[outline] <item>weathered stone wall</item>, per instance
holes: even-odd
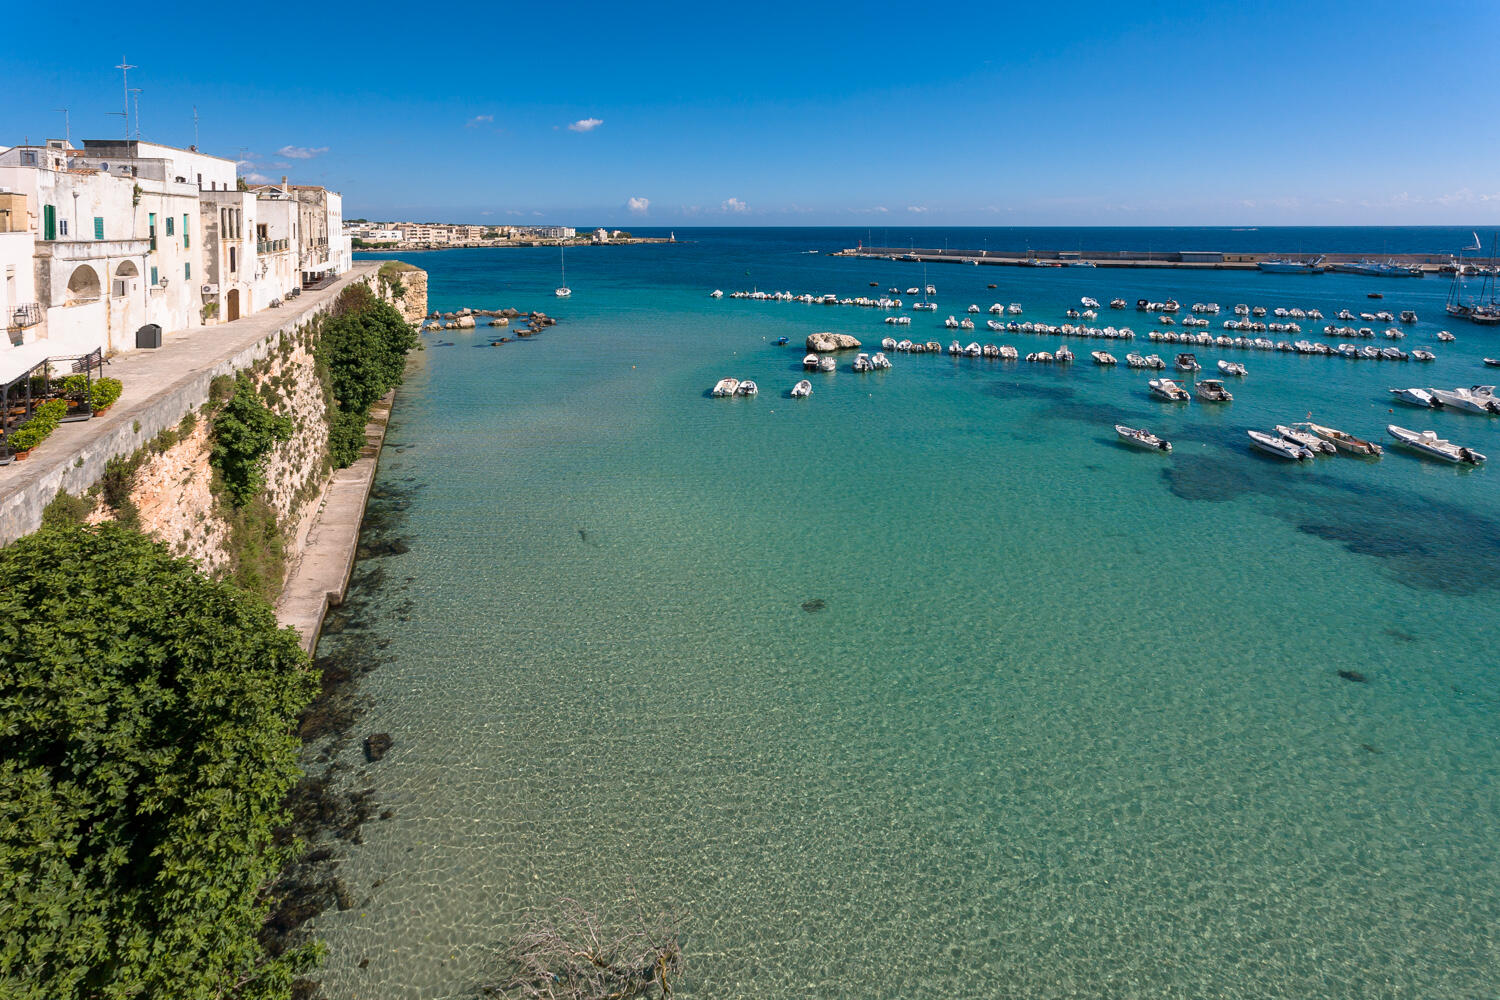
[[[383,264],[377,274],[375,287],[380,297],[394,305],[402,314],[406,321],[419,326],[427,316],[428,290],[428,277],[427,272],[400,261],[391,261]]]

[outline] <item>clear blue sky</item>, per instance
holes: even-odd
[[[193,141],[192,106],[197,105],[204,151],[247,160],[246,172],[341,189],[349,217],[664,226],[744,224],[943,225],[1493,224],[1500,220],[1500,136],[1493,105],[1500,88],[1500,1],[1157,3],[745,4],[388,4],[136,9],[84,0],[59,7],[12,5],[5,61],[0,144],[60,135],[67,105],[75,138],[120,135],[121,56],[134,63],[143,137],[181,146]]]

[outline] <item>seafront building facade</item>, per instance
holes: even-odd
[[[312,186],[267,185],[241,190],[234,160],[139,140],[85,140],[80,148],[67,140],[49,140],[45,145],[0,148],[0,312],[8,334],[0,343],[0,382],[8,381],[48,357],[135,350],[138,330],[153,323],[170,332],[210,326],[274,306],[305,285],[346,272],[353,260],[343,231],[340,195]]]

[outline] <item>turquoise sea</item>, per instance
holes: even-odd
[[[921,265],[826,257],[865,230],[679,230],[677,244],[576,250],[566,258],[572,298],[558,301],[556,250],[463,250],[406,255],[431,274],[431,307],[539,307],[562,321],[536,339],[490,348],[491,329],[431,334],[400,395],[380,471],[372,531],[410,547],[360,564],[343,632],[325,637],[320,653],[369,658],[360,733],[389,731],[395,748],[376,765],[347,748],[348,781],[369,785],[392,818],[368,824],[339,870],[362,904],[316,922],[329,947],[323,986],[335,999],[471,996],[527,909],[565,896],[613,910],[629,897],[682,914],[688,966],[684,997],[818,997],[1491,997],[1500,992],[1500,595],[1497,469],[1457,470],[1390,449],[1380,462],[1329,456],[1299,467],[1251,453],[1243,431],[1308,416],[1386,444],[1386,423],[1432,429],[1500,460],[1500,419],[1392,407],[1388,387],[1483,383],[1500,334],[1443,318],[1447,280],[930,265],[941,309],[897,333],[877,310],[708,298],[709,291],[754,287],[854,296],[923,283]],[[1206,368],[1225,356],[1250,368],[1229,405],[1155,403],[1117,345],[1077,341],[1071,367],[898,354],[889,373],[816,375],[810,400],[787,399],[812,331],[952,341],[941,320],[974,304],[1022,302],[1026,319],[1056,323],[1083,296],[1218,301],[1213,333],[1234,303],[1419,313],[1401,346],[1434,349],[1430,366],[1197,348]],[[1153,232],[1173,248],[1448,250],[1467,242],[1467,230]],[[1126,450],[1114,441],[1114,422],[1148,426],[1176,443],[1171,457]],[[918,245],[1014,242],[1014,232],[900,233]],[[1052,350],[1063,338],[987,332],[982,311],[970,340]],[[729,374],[759,382],[757,399],[709,399],[712,383]],[[1030,233],[1035,245],[1103,247],[1100,233]],[[1143,353],[1151,318],[1131,308],[1098,320],[1133,327]],[[1122,358],[1115,370],[1088,360],[1097,345]]]

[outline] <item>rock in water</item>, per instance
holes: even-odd
[[[826,602],[822,599],[812,599],[801,603],[801,609],[808,613],[815,613],[823,611],[826,607]]]
[[[1348,681],[1358,683],[1366,683],[1368,677],[1357,671],[1341,669],[1337,671],[1339,677]]]
[[[367,760],[373,763],[380,761],[383,757],[393,746],[393,740],[389,733],[376,733],[365,738],[364,747]]]
[[[862,343],[852,335],[823,332],[809,335],[806,341],[806,350],[810,352],[829,352],[859,349]]]

